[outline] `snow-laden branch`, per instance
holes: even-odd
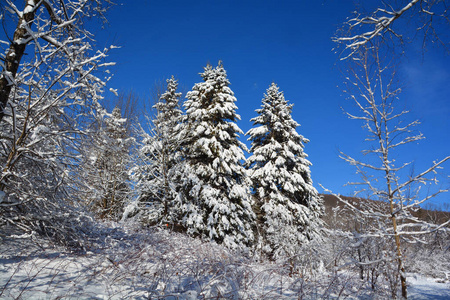
[[[383,171],[387,169],[384,167],[378,167],[368,163],[365,163],[355,159],[352,157],[342,152],[340,152],[340,158],[343,159],[349,163],[350,165],[359,166],[366,168],[367,168],[378,171]]]
[[[394,22],[421,1],[419,0],[413,0],[399,10],[390,10],[379,8],[373,12],[371,16],[362,16],[359,14],[354,18],[350,19],[346,23],[350,30],[360,29],[369,25],[369,29],[360,33],[355,34],[351,36],[339,36],[333,37],[333,41],[339,43],[343,43],[346,49],[350,50],[350,54],[340,59],[346,59],[352,56],[363,46],[372,41],[375,37],[382,36],[388,32],[400,38],[400,37],[392,28]]]
[[[53,2],[46,0],[34,1],[36,0],[26,0],[23,12],[19,10],[12,1],[7,0],[4,8],[12,12],[17,18],[17,24],[12,41],[10,41],[9,48],[5,58],[5,63],[1,64],[2,70],[0,77],[0,123],[3,119],[4,115],[4,110],[7,106],[12,87],[15,86],[15,78],[27,46],[33,40],[38,53],[42,53],[42,46],[39,41],[39,38],[52,45],[57,49],[62,50],[66,53],[68,60],[72,59],[72,55],[68,51],[65,46],[68,40],[74,40],[73,36],[90,37],[90,33],[76,24],[82,22],[82,17],[89,16],[94,9],[101,16],[105,6],[111,5],[110,0],[97,0],[92,2],[87,0],[79,2],[72,1],[66,4],[61,1],[62,10],[53,8]],[[68,7],[74,12],[69,19]],[[35,31],[31,29],[35,23],[38,25]],[[78,12],[83,12],[83,15],[79,16]]]
[[[342,27],[332,39],[335,42],[342,47],[341,60],[346,60],[355,56],[360,49],[380,39],[383,43],[392,43],[394,46],[391,50],[395,48],[395,44],[402,44],[404,40],[404,36],[413,38],[417,38],[417,33],[421,31],[425,40],[423,42],[425,50],[425,41],[430,39],[434,42],[441,43],[446,49],[448,46],[448,42],[440,37],[438,32],[433,25],[441,19],[448,25],[449,21],[448,0],[426,1],[428,0],[407,0],[398,2],[400,7],[396,8],[392,5],[386,2],[380,1],[379,7],[367,13],[360,11],[354,12],[354,17],[347,20]],[[402,27],[398,26],[399,20],[405,20]]]
[[[408,180],[402,184],[401,184],[391,192],[393,192],[393,195],[406,186],[418,181],[425,176],[431,172],[433,172],[437,169],[445,162],[450,159],[450,156],[445,157],[445,158],[438,162],[434,162],[432,166],[426,170],[419,174]]]

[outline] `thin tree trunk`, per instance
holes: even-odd
[[[400,237],[397,230],[397,221],[394,212],[394,207],[392,199],[390,199],[390,205],[392,217],[391,216],[394,232],[394,234],[396,247],[398,266],[398,268],[400,276],[402,292],[402,297],[407,300],[407,289],[405,273],[405,269],[404,269],[402,256],[401,249]]]
[[[168,204],[169,196],[168,197],[169,192],[168,171],[168,163],[167,144],[166,146],[164,142],[163,145],[162,154],[163,164],[162,168],[163,170],[164,186],[163,190],[164,192],[163,199],[163,203],[164,207],[163,218],[166,221],[168,221],[168,217],[169,203]]]
[[[387,182],[389,199],[390,207],[391,219],[393,226],[397,257],[398,269],[401,283],[402,293],[402,297],[407,300],[407,287],[406,283],[405,270],[403,265],[403,261],[402,257],[400,237],[398,233],[397,226],[397,222],[395,214],[394,200],[394,196],[392,192],[391,182],[389,176],[389,172],[390,171],[386,170],[386,178]],[[387,158],[386,159],[387,162]]]

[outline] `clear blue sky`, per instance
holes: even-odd
[[[341,107],[351,109],[352,105],[344,96],[338,56],[332,51],[334,44],[330,38],[354,8],[354,1],[334,0],[300,1],[239,1],[235,0],[183,1],[159,1],[133,0],[116,7],[109,14],[109,26],[105,29],[92,30],[99,41],[99,48],[111,43],[122,47],[111,52],[110,60],[118,63],[111,71],[115,74],[109,85],[121,91],[133,90],[142,98],[148,98],[155,82],[164,80],[172,75],[179,79],[181,90],[186,91],[202,79],[198,74],[209,61],[213,66],[222,59],[237,100],[238,111],[242,119],[238,124],[244,132],[251,128],[250,119],[257,114],[253,111],[260,107],[262,96],[272,81],[276,82],[284,92],[287,100],[294,104],[293,117],[300,125],[298,132],[310,140],[304,149],[312,163],[312,178],[317,189],[322,192],[318,182],[337,193],[350,194],[353,189],[342,187],[346,182],[356,180],[355,169],[338,158],[339,149],[350,155],[357,155],[364,147],[363,140],[366,134],[358,121],[349,120],[342,112]],[[427,137],[417,145],[412,145],[402,149],[402,155],[415,162],[415,169],[419,171],[430,165],[433,160],[441,159],[450,154],[450,59],[443,50],[431,48],[422,58],[420,51],[410,53],[406,62],[401,66],[402,74],[406,89],[400,96],[407,100],[407,108],[411,110],[410,119],[420,119],[423,123],[417,128]],[[445,188],[450,187],[450,180],[445,176],[441,182]],[[441,203],[450,199],[450,193],[438,198]],[[450,174],[450,163],[446,163],[443,173]]]

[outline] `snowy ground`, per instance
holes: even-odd
[[[431,278],[424,277],[417,274],[412,274],[408,277],[409,291],[409,299],[418,300],[432,299],[435,300],[446,300],[450,299],[450,283],[448,280],[445,282],[441,282],[444,280],[438,280]],[[450,280],[450,271],[447,276]]]
[[[189,238],[182,235],[161,230],[155,230],[147,232],[127,231],[111,228],[96,243],[92,243],[85,253],[69,253],[62,249],[50,245],[42,239],[21,239],[1,236],[0,255],[0,299],[7,299],[201,299],[360,299],[385,299],[371,294],[356,275],[342,273],[331,275],[322,266],[311,263],[306,267],[298,269],[294,275],[289,274],[285,262],[270,263],[257,261],[232,253],[220,246]],[[450,299],[449,271],[446,279],[437,280],[411,273],[408,277],[410,299]]]

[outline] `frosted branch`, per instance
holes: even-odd
[[[389,32],[400,39],[400,36],[391,29],[394,22],[418,3],[421,1],[417,0],[412,0],[404,7],[397,11],[390,11],[385,9],[379,8],[370,16],[362,17],[358,14],[355,18],[351,19],[346,23],[351,30],[355,28],[360,28],[365,25],[371,26],[373,30],[368,30],[362,33],[347,37],[334,37],[333,41],[345,44],[345,49],[350,49],[350,54],[340,59],[344,60],[354,55],[359,49],[361,47],[365,45],[378,36],[382,36],[385,32]],[[383,14],[382,16],[378,16],[379,13]]]

